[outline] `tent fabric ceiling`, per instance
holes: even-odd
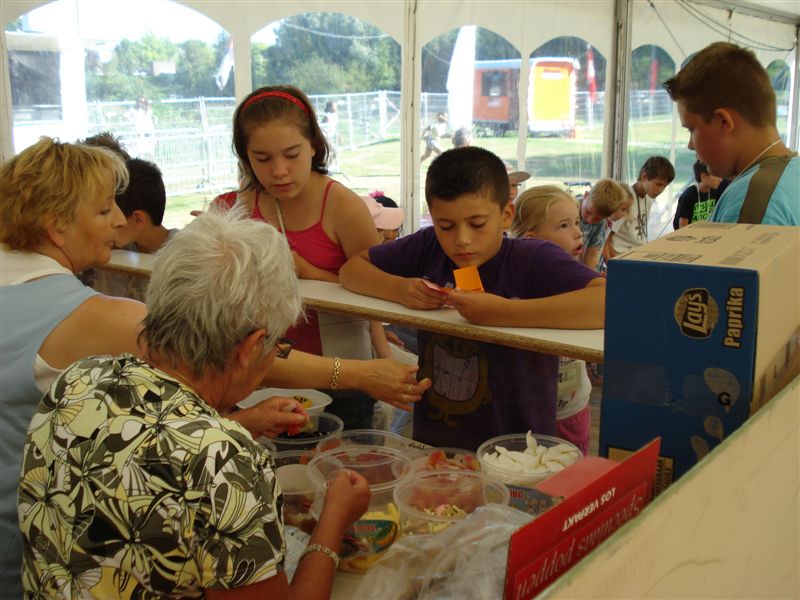
[[[239,99],[252,89],[249,44],[251,36],[271,23],[302,12],[342,12],[369,22],[389,34],[401,45],[404,63],[402,89],[413,93],[419,86],[421,47],[441,34],[464,25],[477,25],[503,36],[525,56],[549,39],[561,36],[581,37],[610,59],[616,43],[615,0],[528,0],[503,0],[465,2],[458,0],[351,0],[334,4],[327,0],[309,0],[294,2],[275,2],[244,0],[181,0],[181,4],[215,21],[233,37],[235,52],[235,88]],[[631,49],[650,44],[661,46],[679,66],[690,55],[711,41],[725,38],[753,47],[765,65],[776,59],[784,60],[796,74],[796,39],[800,13],[800,3],[795,0],[777,0],[770,2],[708,2],[704,0],[661,0],[655,3],[638,0],[628,0],[631,6]],[[3,0],[0,4],[0,15],[4,24],[48,2],[28,0]],[[10,156],[11,109],[1,112],[0,141],[3,156]],[[782,16],[798,14],[794,24],[752,16],[746,9],[773,11]],[[4,79],[7,83],[7,41],[1,43]],[[404,134],[413,133],[413,116],[408,116]],[[406,106],[409,110],[413,105],[409,99]],[[613,71],[609,70],[606,75],[613,78]],[[609,60],[608,69],[614,68]]]

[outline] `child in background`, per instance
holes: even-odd
[[[425,151],[419,162],[423,162],[432,154],[441,155],[443,150],[440,143],[441,138],[447,137],[447,114],[440,112],[437,116],[436,122],[429,125],[423,132],[422,138],[426,145]]]
[[[162,225],[166,202],[165,188],[160,170],[154,163],[142,159],[130,158],[125,162],[129,175],[129,183],[126,189],[116,196],[116,202],[127,220],[125,226],[115,229],[115,246],[121,249],[143,253],[154,253],[176,233],[179,229],[168,229]],[[126,297],[145,302],[149,278],[133,273],[126,273],[99,268],[95,272],[92,287],[98,291],[107,295]]]
[[[407,328],[400,328],[377,321],[371,321],[372,342],[375,355],[381,358],[392,358],[404,364],[414,366],[418,364],[418,357],[414,352],[416,348],[416,339],[411,344],[413,351],[407,350],[405,343],[398,335],[398,329],[402,330],[403,339],[408,339],[409,335],[415,337],[417,331]],[[381,192],[376,191],[362,198],[370,211],[377,230],[383,239],[382,244],[391,243],[399,237],[405,213],[392,199],[387,197]],[[386,430],[411,438],[412,411],[396,410],[390,405],[381,401],[377,403],[373,420],[373,429]]]
[[[347,259],[380,241],[370,214],[364,203],[355,193],[327,176],[328,146],[308,98],[299,89],[289,86],[262,87],[249,94],[235,110],[233,122],[233,144],[242,172],[242,190],[215,198],[215,204],[225,207],[242,204],[253,218],[269,222],[285,234],[295,259],[295,266],[299,277],[337,282],[339,269]],[[345,358],[372,359],[369,321],[308,311],[305,322],[300,322],[287,333],[299,349],[315,354]],[[338,390],[336,367],[327,393],[335,399],[327,410],[342,418],[347,429],[372,427],[374,400],[364,393]],[[395,405],[407,411],[416,399],[416,367],[408,367],[408,390]]]
[[[513,202],[518,195],[521,184],[530,178],[530,173],[523,171],[516,171],[510,163],[504,162],[507,171],[510,189],[509,194],[509,202]]]
[[[166,202],[166,192],[161,172],[155,163],[140,159],[130,159],[125,162],[129,173],[129,185],[122,193],[117,195],[116,201],[128,221],[124,227],[116,230],[115,245],[119,248],[144,253],[154,253],[179,229],[168,229],[162,225]]]
[[[606,221],[619,210],[621,204],[629,198],[626,192],[617,182],[610,179],[601,179],[592,186],[589,191],[585,194],[580,206],[580,223],[583,234],[583,251],[580,259],[583,264],[594,270],[598,270],[601,252],[606,240]]]
[[[534,187],[522,193],[516,201],[516,211],[509,232],[514,238],[536,238],[552,242],[579,261],[584,254],[584,234],[577,204],[571,195],[556,186],[545,185]],[[584,360],[561,357],[559,362],[556,422],[558,436],[578,446],[584,454],[588,456],[591,424],[591,413],[589,402],[592,387]],[[599,190],[611,191],[615,195],[623,193],[617,184],[610,180],[601,180],[593,187],[595,200],[605,196]],[[607,213],[611,206],[598,200],[589,211],[592,215],[597,209]],[[591,190],[582,203],[585,207],[587,198],[592,196]],[[605,218],[600,223],[605,225]]]
[[[123,148],[121,143],[117,137],[110,131],[104,131],[94,135],[78,141],[78,143],[91,146],[108,148],[126,161],[130,159],[131,157],[127,151]]]
[[[645,161],[640,170],[637,181],[632,186],[635,197],[629,213],[626,217],[614,223],[608,237],[609,249],[609,258],[648,242],[648,222],[650,211],[655,200],[673,180],[675,176],[674,168],[668,159],[660,156],[652,156]]]
[[[695,184],[690,186],[680,195],[672,225],[676,230],[696,221],[707,221],[713,212],[715,205],[729,183],[725,180],[709,174],[707,166],[698,159],[693,166]]]
[[[486,149],[470,146],[447,151],[433,161],[427,172],[425,194],[433,225],[394,242],[370,248],[351,257],[340,272],[341,284],[355,292],[394,301],[413,309],[432,310],[450,304],[467,320],[482,325],[586,329],[603,327],[605,280],[548,241],[510,239],[504,236],[514,214],[514,205],[508,202],[509,180],[502,160]],[[421,371],[434,381],[414,410],[414,438],[428,444],[475,450],[484,440],[502,434],[526,432],[556,434],[555,414],[558,372],[558,357],[419,330],[418,335]],[[485,293],[471,293],[445,289],[446,284],[454,284],[454,268],[476,267]]]
[[[382,237],[382,243],[389,243],[397,238],[404,218],[404,211],[398,207],[394,208],[386,207],[371,196],[361,196],[369,211],[377,231]],[[372,343],[376,355],[381,358],[392,358],[392,353],[383,324],[378,321],[372,321],[370,326]]]
[[[462,127],[455,131],[452,138],[453,147],[457,148],[472,145],[473,139],[473,135],[469,127]]]
[[[625,196],[616,212],[610,216],[607,223],[609,229],[615,222],[628,217],[633,203],[635,199],[635,194],[632,188],[627,182],[615,182],[620,186],[625,193]]]

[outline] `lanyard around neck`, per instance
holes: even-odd
[[[647,196],[645,193],[644,200],[645,208],[644,215],[642,215],[641,207],[640,202],[643,199],[636,194],[637,202],[637,224],[639,225],[640,235],[641,239],[647,240],[648,207],[647,206]]]

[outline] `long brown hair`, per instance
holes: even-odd
[[[278,120],[294,124],[310,143],[315,153],[312,159],[312,170],[322,174],[328,174],[327,163],[329,155],[328,144],[319,126],[315,112],[307,96],[300,90],[292,86],[267,86],[255,90],[244,99],[237,108],[233,117],[233,150],[238,158],[241,173],[240,192],[251,188],[262,189],[255,175],[247,154],[249,135],[252,129],[263,124]]]

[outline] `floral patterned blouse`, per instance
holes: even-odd
[[[282,500],[270,457],[240,425],[223,418],[188,387],[130,354],[115,357],[91,357],[73,364],[55,382],[40,403],[28,430],[18,502],[20,524],[24,541],[23,582],[27,597],[202,598],[204,588],[233,589],[267,579],[283,569],[285,546],[283,526],[278,517]]]

